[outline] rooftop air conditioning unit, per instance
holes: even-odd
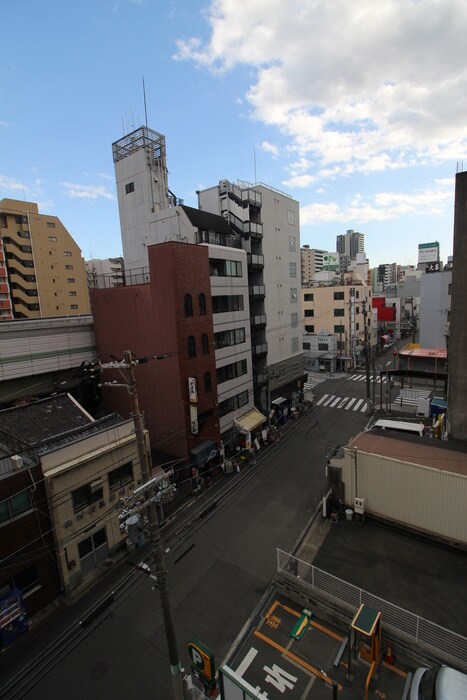
[[[11,457],[11,461],[14,469],[21,469],[23,465],[23,457],[20,455],[12,455]]]

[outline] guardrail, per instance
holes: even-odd
[[[304,588],[339,604],[354,612],[364,603],[381,612],[384,622],[384,628],[398,635],[407,642],[415,644],[422,648],[426,654],[458,667],[467,672],[467,638],[419,616],[316,567],[277,548],[277,572],[298,583]]]

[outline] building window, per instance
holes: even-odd
[[[338,334],[346,332],[345,331],[345,327],[342,325],[335,325],[334,328],[334,333]]]
[[[29,489],[24,490],[13,495],[7,499],[0,501],[0,524],[19,516],[31,510],[32,508],[30,493]]]
[[[70,251],[64,251],[64,256],[66,257],[70,257],[72,256],[72,252]]]
[[[51,228],[55,228],[56,226],[55,222],[47,221],[46,224],[47,227]]]
[[[303,342],[303,350],[310,350],[311,348],[310,343],[308,342]]]
[[[298,337],[295,337],[291,339],[291,351],[294,352],[298,352],[299,348],[299,341]]]
[[[290,302],[292,303],[296,303],[297,301],[297,289],[295,288],[291,288],[290,291]]]
[[[57,236],[49,235],[48,238],[49,241],[53,242],[57,242]]]
[[[245,328],[240,328],[236,329],[232,329],[225,331],[219,332],[214,334],[215,348],[218,349],[244,343],[246,338]]]
[[[187,293],[184,298],[185,317],[189,317],[193,316],[193,307],[192,298],[191,294]]]
[[[75,278],[67,278],[67,283],[75,283]]]
[[[119,467],[108,473],[109,490],[113,490],[118,489],[130,482],[133,481],[133,467],[132,462],[129,462]]]
[[[291,316],[291,328],[297,328],[298,326],[298,313],[292,313]]]
[[[318,351],[328,351],[329,349],[329,347],[328,343],[319,343],[318,341]]]
[[[236,395],[231,397],[224,401],[219,404],[219,414],[221,417],[229,413],[229,412],[237,410],[243,406],[248,404],[249,397],[248,396],[248,389]]]
[[[199,311],[200,315],[206,315],[207,311],[206,310],[206,297],[204,293],[200,293],[198,299],[199,307]]]
[[[75,291],[69,291],[69,293],[68,293],[70,297],[74,297],[77,296],[77,292]]]
[[[68,270],[73,270],[74,268],[74,266],[70,264],[69,264],[65,266],[65,269]]]
[[[289,265],[289,276],[292,278],[296,278],[297,276],[297,266],[295,262],[290,262]]]
[[[212,390],[211,376],[210,372],[205,372],[204,377],[204,389],[206,393],[210,393]]]
[[[291,235],[289,237],[289,251],[291,252],[295,252],[296,248],[296,240],[295,236]]]
[[[202,334],[201,338],[202,354],[205,355],[209,354],[209,339],[207,334]]]
[[[305,325],[305,331],[308,333],[314,333],[314,325]]]
[[[304,297],[304,301],[312,301],[314,300],[313,295],[313,293],[305,293]]]
[[[220,384],[233,379],[237,378],[246,374],[247,372],[247,361],[248,360],[245,359],[223,366],[217,369],[217,383]]]
[[[194,336],[189,336],[188,338],[187,345],[188,357],[191,358],[195,358],[196,356],[196,345]]]
[[[334,317],[343,317],[345,314],[345,309],[341,308],[335,308],[334,311]]]
[[[134,192],[135,188],[134,186],[134,182],[130,182],[125,185],[125,190],[126,194],[130,194],[130,193]]]
[[[213,314],[240,311],[244,311],[244,300],[242,295],[226,295],[224,296],[216,296],[212,297],[212,302]]]
[[[304,314],[305,317],[314,317],[314,309],[305,309]]]
[[[235,261],[219,259],[210,259],[210,276],[242,277],[242,263],[239,261]]]
[[[96,481],[89,483],[74,490],[71,493],[74,513],[76,513],[95,502],[100,501],[103,497],[103,491],[101,479],[96,479]]]
[[[337,291],[339,292],[334,292],[333,298],[335,299],[333,300],[343,300],[344,298],[344,292],[342,291]]]
[[[78,305],[76,304],[71,304],[70,307],[70,309],[75,310],[79,309],[78,308]]]
[[[287,209],[287,221],[289,225],[295,225],[295,211],[292,209]]]

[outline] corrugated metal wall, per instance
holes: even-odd
[[[445,538],[463,543],[467,543],[467,519],[466,515],[467,493],[467,477],[454,473],[408,463],[382,456],[362,452],[348,448],[342,461],[342,478],[345,485],[346,503],[353,506],[354,497],[365,498],[365,510],[372,514],[391,519]]]

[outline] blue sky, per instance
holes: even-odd
[[[221,179],[255,181],[262,182],[289,193],[301,204],[301,244],[334,251],[337,235],[351,229],[365,233],[365,248],[372,267],[382,263],[416,264],[418,244],[439,240],[443,261],[452,253],[454,182],[456,170],[467,162],[467,41],[467,3],[463,0],[345,0],[247,0],[81,0],[77,4],[60,0],[17,0],[2,6],[2,57],[0,65],[0,196],[38,202],[41,212],[57,215],[78,243],[85,258],[121,255],[121,245],[111,143],[144,122],[143,77],[145,82],[149,126],[166,136],[170,189],[188,205],[197,206],[196,190],[216,184]]]

